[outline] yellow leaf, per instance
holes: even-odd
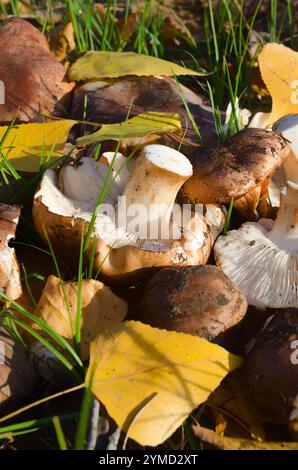
[[[186,75],[204,75],[204,73],[200,73],[186,68],[165,60],[150,56],[129,52],[90,51],[76,61],[70,68],[69,73],[69,77],[71,81],[96,80],[107,78],[115,78],[132,75],[141,76],[163,76]]]
[[[88,359],[90,343],[98,334],[107,330],[115,326],[125,318],[127,311],[127,306],[126,302],[118,297],[107,287],[101,282],[90,279],[82,281],[81,294],[81,353],[83,359]],[[35,314],[41,316],[55,331],[68,340],[72,339],[76,324],[77,306],[78,286],[76,282],[64,282],[50,274],[39,301]]]
[[[192,427],[195,436],[204,442],[206,442],[221,450],[298,450],[298,442],[265,442],[254,440],[220,436],[210,429],[206,428],[197,425]]]
[[[178,114],[155,112],[151,112],[149,113],[141,114],[125,121],[121,123],[109,124],[102,125],[100,130],[92,134],[81,137],[77,139],[77,144],[82,145],[94,142],[100,142],[106,140],[115,140],[120,141],[142,137],[149,135],[171,132],[181,131],[181,123]]]
[[[72,120],[61,120],[45,123],[33,123],[16,125],[8,131],[8,126],[0,126],[0,143],[2,139],[1,151],[4,156],[13,166],[16,170],[21,171],[34,172],[38,171],[43,157],[47,163],[59,158],[63,155],[63,150],[69,131],[76,121]],[[6,131],[9,134],[5,137]]]
[[[60,25],[50,32],[48,37],[50,49],[53,55],[60,61],[64,60],[70,52],[74,50],[76,47],[74,36],[74,30],[73,26],[71,22]]]
[[[231,354],[219,346],[211,343],[204,339],[186,334],[157,329],[138,322],[128,321],[100,336],[91,344],[89,369],[86,382],[91,383],[92,391],[105,406],[109,414],[129,437],[143,445],[155,446],[166,440],[183,422],[193,409],[205,401],[229,371],[239,366],[241,362],[240,358]]]
[[[272,98],[272,110],[270,118],[266,125],[268,127],[285,115],[292,113],[298,113],[298,53],[281,44],[271,43],[264,46],[259,56],[258,60],[262,78]]]

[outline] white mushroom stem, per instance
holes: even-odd
[[[288,140],[290,145],[291,151],[286,161],[283,166],[285,170],[286,175],[286,179],[295,183],[298,184],[298,114],[289,114],[281,119],[275,124],[273,128],[277,131],[281,133],[284,138]]]
[[[281,203],[277,218],[271,231],[268,236],[272,242],[276,243],[280,248],[284,248],[288,250],[295,249],[297,250],[298,228],[298,185],[291,182],[287,182],[287,186],[281,190]]]
[[[136,212],[139,213],[138,221],[139,227],[139,234],[147,234],[149,239],[151,230],[158,230],[161,235],[163,227],[168,227],[177,193],[182,185],[192,174],[192,166],[188,159],[181,153],[168,147],[160,145],[148,145],[143,149],[136,162],[128,182],[126,186],[118,208],[118,226],[124,225],[129,226],[131,220],[136,218]]]

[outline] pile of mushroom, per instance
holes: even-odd
[[[298,274],[298,115],[287,116],[277,122],[272,131],[249,127],[223,142],[216,142],[212,114],[202,99],[183,86],[182,92],[203,134],[205,146],[199,146],[174,79],[162,77],[122,77],[117,79],[84,83],[80,82],[73,94],[70,112],[71,118],[103,123],[123,122],[130,111],[131,117],[148,111],[178,112],[185,133],[182,138],[174,133],[146,137],[133,156],[124,156],[135,142],[119,146],[123,153],[103,152],[99,159],[93,158],[93,146],[88,147],[84,157],[69,158],[58,168],[45,170],[33,200],[33,219],[38,234],[70,268],[76,269],[83,240],[85,260],[97,279],[83,279],[81,301],[82,359],[88,359],[90,343],[99,332],[114,326],[130,315],[130,307],[124,299],[132,287],[143,289],[134,312],[134,318],[155,327],[196,335],[231,349],[232,340],[239,331],[239,326],[251,305],[257,309],[274,308],[274,315],[259,334],[251,340],[242,371],[242,380],[247,392],[273,421],[284,423],[297,436],[298,383],[297,366],[290,363],[291,341],[297,341]],[[40,120],[42,113],[51,114],[73,85],[64,83],[65,68],[51,54],[45,37],[29,23],[17,18],[1,22],[0,76],[6,86],[6,104],[0,111],[0,121],[9,121],[16,117],[18,121]],[[41,342],[30,342],[38,367],[33,367],[26,354],[19,351],[18,346],[1,336],[8,350],[4,364],[0,365],[0,402],[29,393],[36,379],[36,370],[44,378],[51,381],[50,369],[41,365],[54,358]],[[42,316],[53,329],[71,343],[74,339],[70,323],[76,320],[79,286],[73,279],[74,270],[69,269],[62,288],[60,279],[50,275],[33,314]],[[9,244],[15,234],[20,212],[19,207],[0,204],[0,292],[13,299],[20,299],[22,291],[19,268],[14,249]],[[257,208],[274,175],[277,183],[277,170],[283,173],[275,190],[277,219],[258,218]],[[233,229],[223,234],[227,206],[231,201],[241,215],[241,227],[238,216],[232,219]],[[264,115],[256,115],[251,124],[262,126]],[[14,354],[18,361],[18,368],[12,369]],[[14,383],[19,384],[19,392],[14,392]],[[98,276],[114,290],[97,280]],[[43,332],[35,326],[35,331],[42,336]],[[72,303],[66,308],[65,297]]]
[[[165,146],[154,144],[143,148],[137,157],[129,161],[122,155],[104,154],[103,162],[88,158],[82,158],[78,164],[64,166],[58,176],[54,170],[46,170],[34,200],[33,215],[36,228],[43,240],[49,238],[56,252],[65,259],[73,259],[80,246],[82,234],[86,233],[102,187],[107,177],[111,185],[110,191],[97,215],[90,243],[90,254],[95,241],[94,269],[111,282],[135,282],[160,267],[174,266],[200,265],[207,262],[214,242],[223,227],[224,215],[222,209],[214,205],[208,205],[206,215],[187,208],[189,219],[182,228],[182,218],[175,222],[174,205],[177,193],[182,185],[192,174],[192,166],[187,158],[179,152]],[[106,164],[107,159],[112,167],[112,177],[108,176],[109,168]],[[116,220],[108,213],[111,208],[115,208]],[[135,219],[140,208],[140,215]]]

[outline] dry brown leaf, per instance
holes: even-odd
[[[50,49],[52,53],[59,61],[63,61],[67,57],[69,53],[76,49],[76,45],[74,35],[74,30],[73,26],[71,22],[70,22],[65,25],[64,24],[60,25],[50,32],[48,38]]]
[[[94,340],[97,335],[115,326],[125,318],[127,311],[127,303],[118,297],[107,287],[102,282],[91,280],[82,280],[82,297],[81,350],[82,358],[85,359],[89,356],[89,348],[90,342]],[[71,340],[73,336],[72,329],[75,330],[75,326],[77,310],[77,298],[78,286],[77,282],[64,282],[51,274],[48,279],[38,304],[38,308],[34,314],[42,316],[53,329],[66,339]]]
[[[73,88],[73,84],[64,82],[65,70],[64,66],[55,59],[50,52],[47,40],[40,31],[27,21],[17,18],[10,18],[0,23],[0,77],[4,85],[5,103],[0,105],[0,121],[5,122],[10,121],[16,118],[21,121],[27,121],[40,118],[42,114],[52,114],[58,102]]]

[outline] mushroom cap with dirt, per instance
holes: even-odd
[[[248,396],[258,407],[265,421],[286,424],[293,433],[293,437],[298,438],[298,348],[298,309],[292,308],[283,310],[276,310],[266,323],[259,335],[250,342],[247,355],[239,373],[243,387]]]
[[[228,331],[230,334],[233,327],[237,325],[245,315],[247,308],[247,303],[243,294],[217,266],[206,265],[204,266],[193,266],[166,268],[155,274],[146,284],[141,304],[141,320],[151,326],[200,336],[212,341],[220,342],[226,340]]]
[[[110,178],[111,187],[97,213],[90,242],[89,255],[94,248],[94,269],[99,271],[105,280],[120,282],[133,281],[147,275],[151,270],[166,266],[206,264],[215,240],[223,225],[225,216],[221,208],[211,205],[207,207],[206,216],[187,207],[185,223],[181,221],[179,211],[177,224],[175,217],[175,201],[177,193],[183,183],[192,173],[192,167],[188,159],[180,153],[168,147],[154,144],[145,146],[135,160],[128,160],[120,154],[107,153],[99,162],[89,158],[82,158],[77,164],[64,167],[58,177],[54,170],[46,171],[34,199],[33,216],[36,228],[42,238],[46,240],[45,229],[57,254],[70,261],[77,261],[82,234],[87,232],[100,190],[104,185],[105,179]],[[135,216],[134,210],[138,213],[140,207],[140,216]],[[107,177],[111,167],[113,172]],[[106,164],[107,159],[111,166]]]
[[[242,130],[222,143],[211,147],[202,147],[190,159],[193,166],[193,176],[186,181],[180,190],[180,201],[187,203],[206,203],[226,204],[233,198],[235,205],[239,204],[240,211],[243,204],[242,198],[249,197],[248,206],[252,208],[257,204],[261,190],[261,186],[265,181],[269,181],[276,169],[284,163],[289,152],[289,148],[285,139],[276,132],[252,128]]]
[[[246,296],[249,304],[259,308],[271,307],[275,308],[298,307],[298,273],[297,269],[298,259],[298,185],[289,181],[281,191],[281,203],[276,220],[266,219],[260,219],[258,223],[250,222],[245,223],[237,230],[229,231],[226,236],[219,237],[214,248],[216,262],[236,285],[241,289]]]
[[[22,292],[19,267],[14,248],[10,247],[9,243],[15,236],[17,224],[20,216],[20,208],[17,206],[12,206],[4,204],[0,204],[0,292],[2,292],[9,297],[14,300],[20,296]]]
[[[0,23],[0,77],[4,87],[5,103],[0,105],[0,122],[8,122],[16,118],[19,121],[27,121],[38,118],[44,113],[52,114],[58,101],[72,89],[73,85],[63,81],[66,71],[65,67],[54,58],[50,51],[48,43],[44,35],[29,22],[18,18],[10,18]]]

